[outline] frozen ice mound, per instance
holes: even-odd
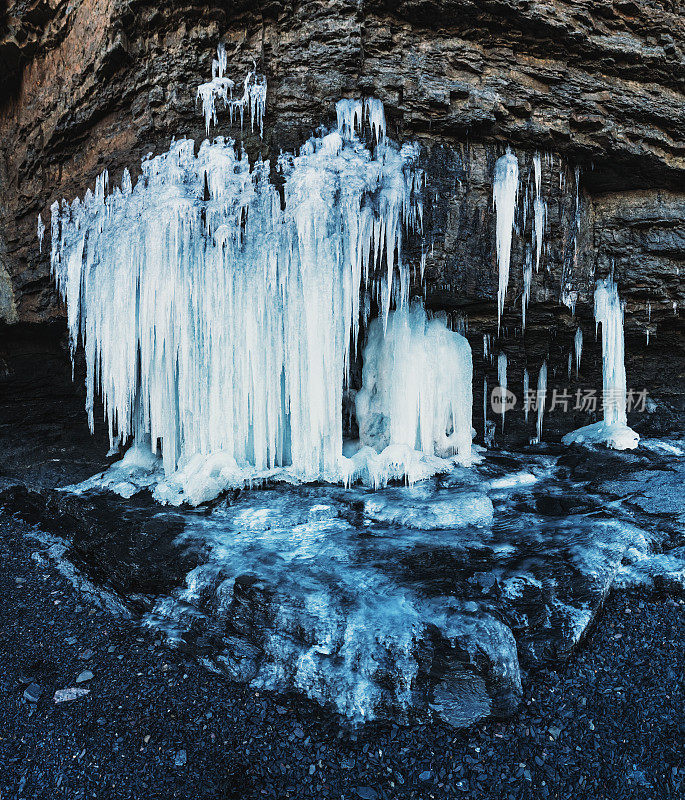
[[[640,436],[626,424],[620,423],[607,424],[603,421],[580,428],[565,435],[562,439],[562,443],[566,445],[578,444],[583,445],[592,445],[605,444],[612,449],[619,450],[635,449],[638,445]]]

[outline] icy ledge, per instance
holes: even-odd
[[[109,490],[127,499],[141,491],[150,490],[157,501],[166,505],[179,506],[186,504],[194,507],[211,501],[230,489],[263,485],[267,483],[301,483],[307,481],[291,466],[259,470],[250,465],[240,466],[230,454],[220,452],[193,455],[185,465],[169,476],[165,476],[162,459],[152,453],[148,442],[133,444],[122,458],[108,469],[80,483],[63,487],[64,491],[80,494],[88,491]],[[467,457],[443,458],[415,450],[408,446],[391,444],[379,452],[354,442],[350,448],[357,451],[349,457],[342,456],[339,471],[332,471],[320,477],[325,483],[349,485],[359,482],[377,490],[396,480],[410,485],[438,474],[446,474],[458,466],[469,467],[483,459],[475,452]]]

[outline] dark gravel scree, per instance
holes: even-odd
[[[408,727],[371,725],[355,730],[302,697],[273,695],[228,682],[179,651],[173,651],[74,588],[52,567],[24,524],[0,514],[0,591],[4,600],[0,626],[0,794],[2,798],[69,799],[94,798],[325,798],[345,799],[438,798],[557,798],[561,799],[681,798],[685,796],[685,604],[682,597],[612,594],[584,646],[560,670],[540,672],[527,682],[521,711],[509,722],[484,724],[461,732],[437,725]],[[56,690],[88,689],[74,700],[55,703]]]

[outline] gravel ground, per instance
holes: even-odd
[[[301,697],[264,694],[230,682],[77,593],[44,556],[25,525],[0,514],[0,590],[4,602],[0,623],[0,798],[55,798],[279,798],[461,798],[680,798],[685,797],[685,608],[683,598],[613,594],[581,650],[557,672],[538,674],[527,682],[522,710],[511,721],[481,725],[461,732],[437,725],[403,728],[374,724],[355,730]],[[79,685],[90,693],[70,702],[54,703],[54,691]]]

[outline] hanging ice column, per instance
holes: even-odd
[[[503,310],[506,291],[508,286],[513,226],[517,199],[519,171],[518,160],[508,147],[507,152],[496,161],[494,172],[493,193],[493,203],[496,213],[496,249],[499,277],[498,300],[498,331]]]
[[[564,444],[590,444],[605,443],[610,447],[617,450],[634,449],[639,442],[639,435],[627,426],[626,407],[627,386],[624,359],[624,312],[623,305],[619,297],[616,283],[610,277],[597,282],[594,299],[594,309],[596,324],[601,325],[602,331],[603,401],[604,421],[581,428],[566,435],[563,439]]]
[[[583,343],[583,335],[581,327],[579,326],[576,331],[574,339],[574,346],[576,369],[576,375],[578,375],[580,368],[582,355]]]
[[[542,442],[542,431],[547,391],[547,361],[545,360],[540,369],[538,377],[536,402],[537,410],[537,443]]]
[[[72,347],[82,338],[86,355],[88,410],[92,427],[94,391],[100,387],[113,445],[131,438],[161,444],[166,477],[156,489],[156,497],[172,502],[203,502],[227,487],[282,470],[299,479],[346,477],[342,452],[342,391],[360,319],[360,290],[383,258],[384,300],[399,284],[399,306],[409,284],[400,258],[403,231],[421,226],[420,173],[415,165],[417,147],[381,144],[375,158],[353,132],[338,130],[305,143],[298,155],[284,154],[277,163],[284,179],[284,209],[277,189],[269,183],[270,164],[259,161],[251,168],[246,156],[220,137],[202,144],[196,156],[192,140],[175,141],[168,152],[143,162],[141,177],[134,188],[126,171],[120,188],[109,194],[106,171],[84,199],[52,206],[52,268],[67,305]],[[370,114],[377,139],[381,135],[377,110]]]
[[[535,246],[536,258],[535,267],[536,273],[539,269],[544,235],[544,229],[546,217],[546,205],[542,197],[541,170],[541,158],[539,153],[536,153],[533,159],[535,186],[535,195],[533,205],[534,212],[533,223],[533,242]]]
[[[461,463],[467,463],[471,457],[472,427],[472,357],[470,345],[464,336],[449,330],[441,317],[428,320],[422,306],[416,302],[410,309],[405,308],[391,313],[384,333],[382,320],[373,320],[364,353],[363,386],[356,396],[356,413],[362,447],[350,460],[347,466],[351,477],[361,477],[374,486],[383,485],[389,478],[405,476],[411,482],[451,467],[447,459],[455,455]]]
[[[504,428],[506,409],[507,377],[507,357],[505,352],[501,351],[498,356],[498,378],[499,386],[502,392],[501,399],[501,426],[503,432]]]

